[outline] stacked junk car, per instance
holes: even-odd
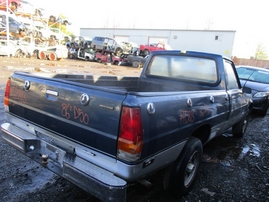
[[[1,44],[0,55],[4,55],[14,57],[29,57],[34,56],[39,59],[58,60],[68,57],[68,52],[65,43],[70,40],[70,36],[66,35],[61,31],[63,27],[70,23],[64,16],[51,14],[44,9],[35,7],[27,1],[21,0],[0,0],[0,40]]]
[[[136,43],[123,41],[118,41],[113,38],[101,36],[96,36],[92,39],[79,36],[72,38],[71,42],[67,42],[68,54],[69,59],[82,59],[88,61],[96,61],[102,63],[111,63],[115,65],[119,65],[125,63],[133,63],[129,59],[130,56],[137,56],[139,53],[139,47]],[[138,67],[137,65],[135,66],[133,67]]]
[[[102,63],[111,63],[115,65],[126,65],[138,68],[143,66],[149,53],[155,50],[164,50],[168,48],[161,44],[154,46],[152,44],[142,45],[138,45],[137,43],[124,41],[119,41],[114,38],[106,36],[97,36],[90,38],[79,36],[75,36],[70,32],[67,31],[67,25],[71,24],[70,20],[65,16],[58,13],[56,14],[48,11],[43,8],[36,7],[29,2],[24,0],[0,0],[0,55],[12,57],[35,57],[42,60],[59,60],[68,58],[71,59],[79,59],[87,61],[94,61]]]

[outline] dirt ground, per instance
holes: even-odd
[[[258,113],[252,112],[247,131],[244,137],[239,139],[233,137],[229,131],[219,138],[215,139],[204,147],[204,157],[202,162],[200,171],[195,182],[193,189],[186,197],[179,199],[175,199],[162,190],[162,174],[158,173],[147,179],[154,185],[150,188],[146,188],[138,183],[133,183],[128,188],[127,201],[132,202],[161,202],[224,201],[269,201],[269,114],[262,118]],[[26,157],[10,146],[0,137],[0,201],[21,202],[51,201],[56,202],[60,201],[73,202],[94,202],[100,201],[88,193],[69,182],[57,176]],[[70,73],[76,74],[79,73],[98,74],[113,75],[139,75],[142,70],[129,67],[108,65],[91,62],[72,60],[65,60],[52,62],[26,58],[22,59],[0,57],[0,66],[1,70],[0,79],[0,123],[2,124],[6,119],[3,106],[3,97],[6,80],[11,73],[18,70],[23,71],[41,72]]]

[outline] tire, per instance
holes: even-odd
[[[71,53],[72,54],[68,54],[68,58],[70,59],[74,59],[74,55]]]
[[[48,58],[47,57],[46,53],[42,51],[38,51],[38,59],[44,60]]]
[[[58,59],[56,54],[54,53],[49,53],[48,58],[48,59],[52,61],[56,61]]]
[[[263,115],[263,117],[267,115],[267,112],[268,108],[264,110],[261,110],[260,113],[262,117]]]
[[[18,49],[15,54],[14,57],[18,58],[22,58],[23,56],[23,51],[20,49]]]
[[[139,68],[140,64],[138,61],[133,61],[132,66],[135,68]]]
[[[263,116],[263,117],[267,115],[268,107],[267,105],[266,108],[260,111],[259,111],[261,116]]]
[[[56,17],[51,15],[49,19],[49,22],[54,22],[55,24],[56,20]]]
[[[37,34],[39,38],[42,38],[43,37],[42,32],[36,32],[39,34]]]
[[[164,187],[164,189],[170,193],[174,196],[178,198],[187,195],[192,188],[193,185],[199,170],[200,164],[202,158],[203,148],[202,143],[199,139],[194,137],[190,137],[190,138],[181,152],[177,160],[170,166],[165,170],[163,183]]]
[[[249,114],[245,115],[243,119],[241,120],[236,124],[232,127],[232,133],[234,137],[238,137],[239,138],[243,137],[246,131],[249,120],[249,115],[247,115]]]
[[[143,51],[144,56],[146,56],[150,54],[150,51],[146,49],[146,50]]]
[[[39,50],[34,50],[33,52],[33,56],[36,56],[37,59],[41,59],[39,57]]]
[[[123,50],[122,49],[118,47],[117,49],[116,47],[115,54],[116,56],[120,57],[123,52]]]

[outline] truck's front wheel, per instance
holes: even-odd
[[[193,137],[190,137],[189,141],[188,141],[175,163],[166,169],[164,176],[164,189],[168,191],[173,195],[177,197],[181,197],[187,194],[191,189],[193,185],[196,176],[199,170],[200,164],[202,157],[203,149],[201,141],[197,138]]]

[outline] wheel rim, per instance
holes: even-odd
[[[39,58],[43,60],[46,58],[46,54],[42,51],[40,52],[39,53]]]
[[[15,55],[15,57],[19,58],[22,57],[22,51],[20,50],[18,50]]]
[[[200,159],[199,154],[199,152],[197,151],[195,152],[194,152],[190,158],[185,170],[184,185],[185,187],[189,187],[192,183],[192,182],[194,179],[198,170],[199,166]]]
[[[57,58],[55,54],[54,53],[50,53],[49,56],[49,60],[55,61]]]
[[[149,55],[149,51],[147,50],[145,50],[144,53],[144,55]]]
[[[133,62],[133,67],[136,68],[140,67],[139,66],[139,63],[136,61]]]
[[[120,56],[123,51],[121,50],[123,49],[117,48],[115,52],[117,56]]]

